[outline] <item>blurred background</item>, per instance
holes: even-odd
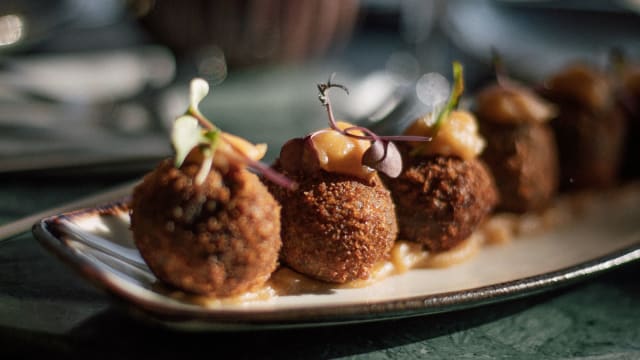
[[[403,121],[429,109],[422,81],[426,73],[439,72],[449,79],[452,60],[460,60],[464,65],[468,96],[493,77],[492,48],[499,53],[511,75],[533,85],[571,61],[584,60],[606,68],[611,49],[620,49],[631,59],[640,60],[640,1],[463,0],[451,1],[407,0],[184,0],[53,0],[49,1],[3,0],[0,4],[0,176],[32,174],[101,176],[146,171],[172,152],[167,134],[173,118],[186,110],[188,81],[195,76],[206,78],[214,89],[201,106],[202,112],[224,130],[270,145],[266,161],[272,161],[285,141],[326,125],[326,116],[317,99],[316,85],[336,73],[335,80],[350,88],[350,95],[334,92],[334,108],[338,117],[393,133]]]

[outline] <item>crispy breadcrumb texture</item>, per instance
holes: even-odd
[[[444,251],[452,248],[470,236],[497,204],[498,194],[492,176],[482,161],[477,159],[463,160],[459,158],[439,155],[426,157],[406,155],[405,168],[400,176],[394,179],[385,179],[395,202],[399,224],[400,238],[418,242],[431,251]]]
[[[498,206],[498,210],[518,213],[535,212],[541,211],[550,206],[557,193],[559,182],[559,173],[558,156],[554,134],[550,127],[546,124],[532,124],[510,125],[496,124],[486,121],[480,121],[481,132],[487,140],[487,147],[483,153],[482,158],[490,169],[500,194],[500,202]]]
[[[213,168],[202,185],[195,185],[193,180],[200,167],[200,163],[187,161],[181,168],[175,168],[171,159],[166,159],[152,172],[146,175],[142,183],[134,189],[131,214],[131,226],[136,246],[153,273],[163,282],[193,293],[222,297],[240,294],[263,285],[278,265],[278,254],[281,247],[280,232],[280,207],[256,175],[239,166],[231,166],[224,170]]]
[[[367,181],[352,176],[336,174],[320,170],[316,172],[303,172],[289,173],[285,171],[285,175],[298,182],[299,186],[298,191],[291,191],[271,184],[269,188],[282,207],[282,245],[281,260],[295,270],[317,279],[329,282],[342,283],[359,279],[367,279],[371,274],[376,264],[387,258],[397,236],[398,230],[394,207],[389,191],[385,188],[377,174]],[[281,165],[277,162],[273,167],[277,170],[282,171]]]

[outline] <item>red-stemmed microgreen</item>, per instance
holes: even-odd
[[[402,135],[392,136],[384,136],[378,135],[366,127],[356,126],[352,126],[342,129],[338,126],[333,113],[328,92],[331,88],[340,88],[348,94],[348,89],[343,85],[332,82],[335,74],[332,74],[328,81],[317,85],[319,92],[318,98],[327,111],[330,128],[345,136],[360,140],[367,140],[371,142],[371,146],[363,153],[362,164],[381,172],[390,177],[398,177],[402,169],[402,159],[400,153],[395,145],[392,141],[401,141],[426,142],[431,141],[431,137]],[[308,141],[313,145],[313,136],[327,130],[319,130],[307,136]]]
[[[501,88],[516,91],[523,91],[524,87],[510,77],[503,59],[499,52],[494,48],[492,48],[491,54],[491,61],[493,66],[496,79],[496,82]]]
[[[298,188],[298,184],[294,181],[276,171],[269,166],[257,160],[252,159],[245,156],[242,159],[247,165],[249,167],[260,173],[267,178],[267,179],[280,186],[286,188],[290,190],[295,190]],[[230,147],[234,149],[238,154],[242,154],[241,150],[237,148],[235,144],[229,142]],[[224,138],[224,133],[222,135]]]
[[[496,81],[500,86],[504,88],[508,88],[512,86],[512,82],[509,77],[504,61],[502,57],[496,48],[491,48],[491,63],[492,63],[496,79]]]
[[[191,81],[190,85],[189,106],[186,112],[175,120],[172,129],[171,138],[175,153],[175,166],[180,167],[193,149],[198,147],[203,158],[200,168],[194,180],[197,185],[203,184],[211,169],[215,154],[223,141],[232,151],[225,154],[228,160],[242,163],[260,173],[273,182],[288,189],[296,189],[296,183],[262,163],[249,157],[231,141],[227,140],[227,135],[219,129],[204,116],[198,108],[199,104],[209,92],[209,85],[204,79],[196,78]]]

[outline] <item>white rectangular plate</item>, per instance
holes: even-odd
[[[595,195],[579,218],[542,234],[518,237],[504,245],[484,245],[476,256],[462,264],[440,269],[414,269],[399,275],[390,276],[368,286],[359,288],[330,288],[320,292],[281,296],[241,303],[221,303],[205,306],[170,296],[164,291],[159,291],[157,280],[144,263],[135,247],[129,227],[129,212],[126,198],[102,206],[69,212],[46,218],[33,226],[34,234],[41,243],[87,279],[114,296],[144,318],[179,329],[208,330],[315,326],[351,322],[372,321],[450,311],[523,296],[555,288],[640,258],[640,183]]]

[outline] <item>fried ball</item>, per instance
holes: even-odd
[[[180,169],[174,167],[171,159],[167,159],[144,178],[143,182],[134,189],[131,212],[131,227],[136,245],[151,270],[161,281],[189,292],[223,297],[237,295],[261,286],[276,268],[281,245],[280,230],[279,206],[257,176],[240,166],[231,166],[224,171],[213,168],[202,185],[195,185],[193,180],[200,167],[200,162],[185,163]]]
[[[490,169],[500,195],[499,210],[521,213],[542,210],[548,206],[556,194],[558,189],[559,177],[558,157],[554,135],[550,127],[545,124],[525,124],[517,125],[495,124],[480,120],[480,131],[487,142],[487,146],[482,154],[482,158]]]
[[[566,68],[551,77],[545,84],[542,94],[558,104],[559,116],[550,123],[554,130],[559,154],[561,181],[561,188],[568,189],[603,188],[617,184],[622,159],[626,126],[626,118],[616,102],[610,79],[603,72],[584,64],[576,64]]]
[[[619,108],[613,108],[601,113],[595,113],[582,107],[570,104],[563,104],[559,116],[551,122],[556,136],[559,155],[561,179],[561,186],[566,189],[604,188],[617,184],[622,161],[626,123],[625,117]]]
[[[476,99],[476,111],[482,136],[486,139],[487,146],[482,154],[482,158],[490,169],[500,194],[499,210],[521,213],[541,210],[547,207],[557,191],[559,179],[558,157],[554,134],[547,122],[556,115],[556,108],[528,88],[511,81],[488,85],[479,92]]]
[[[358,279],[366,279],[370,276],[375,265],[388,256],[397,236],[397,225],[393,202],[389,193],[376,174],[370,181],[361,180],[356,177],[331,173],[321,170],[313,172],[288,172],[282,169],[278,160],[274,167],[298,183],[299,187],[295,192],[273,185],[268,186],[282,207],[281,219],[282,223],[281,235],[283,244],[281,254],[282,261],[295,270],[317,279],[329,282],[342,283]]]
[[[477,159],[465,160],[455,157],[437,155],[428,157],[414,156],[406,156],[405,168],[400,176],[394,179],[387,179],[387,184],[395,201],[401,238],[422,243],[429,250],[437,252],[450,249],[466,239],[486,217],[497,203],[498,197],[493,178],[483,163]]]

